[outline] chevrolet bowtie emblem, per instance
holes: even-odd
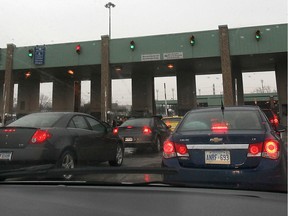
[[[214,143],[219,142],[223,141],[223,138],[213,137],[215,138],[211,138],[210,141],[211,142],[216,142]]]

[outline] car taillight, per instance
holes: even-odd
[[[212,123],[212,127],[211,128],[212,132],[219,133],[226,133],[228,130],[227,123],[225,122],[214,122],[216,123]]]
[[[270,123],[276,127],[278,127],[279,123],[279,121],[278,117],[274,114],[273,113],[273,118],[270,119]]]
[[[163,145],[163,157],[166,158],[171,158],[176,157],[176,153],[174,145],[174,143],[169,140],[166,140]]]
[[[261,156],[265,158],[276,159],[280,158],[279,157],[279,142],[273,139],[267,139],[263,142],[265,143],[257,143],[251,144],[249,145],[247,157],[259,157]]]
[[[151,128],[147,126],[144,126],[143,129],[143,133],[147,135],[147,134],[151,134],[152,132]]]
[[[279,142],[273,139],[267,139],[266,141],[265,139],[262,155],[262,157],[273,159],[278,159],[279,157]]]
[[[262,143],[253,143],[255,144],[251,144],[249,145],[247,157],[256,157],[261,156],[262,150]]]
[[[118,134],[119,130],[119,128],[117,127],[113,129],[113,134],[116,134],[114,135]]]
[[[13,128],[8,128],[10,129],[4,129],[4,132],[7,133],[15,132],[17,130]]]
[[[35,144],[39,144],[44,142],[53,136],[47,131],[49,130],[42,130],[38,129],[34,134],[31,139],[30,142],[30,143]]]
[[[184,144],[175,143],[169,140],[166,140],[163,145],[163,157],[166,158],[172,158],[177,156],[180,157],[189,157],[189,155],[188,150],[186,145]]]

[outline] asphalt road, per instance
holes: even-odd
[[[162,181],[162,176],[159,174],[138,174],[140,173],[134,174],[113,173],[111,174],[92,174],[84,176],[79,177],[75,180],[82,180],[96,183],[99,182],[112,182],[129,184],[132,183],[139,183],[155,181]],[[132,148],[125,148],[125,155],[122,167],[126,168],[127,167],[140,168],[144,167],[153,169],[154,168],[161,168],[161,162],[162,152],[157,153],[153,153],[150,149],[144,150],[140,152]],[[108,163],[104,163],[99,166],[109,167]],[[121,170],[121,167],[118,168]]]

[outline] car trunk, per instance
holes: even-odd
[[[203,168],[221,168],[226,169],[243,168],[252,168],[257,167],[260,162],[261,158],[260,156],[252,157],[247,157],[249,144],[258,143],[264,143],[264,137],[263,131],[258,130],[253,131],[246,131],[236,132],[230,131],[224,134],[218,134],[206,132],[195,132],[189,135],[184,132],[181,133],[181,136],[175,136],[174,143],[182,143],[186,144],[189,154],[189,158],[185,157],[178,157],[180,165],[184,167]]]
[[[1,128],[0,129],[0,147],[1,149],[18,148],[25,148],[29,143],[31,139],[31,138],[37,129],[38,128],[33,128],[13,127],[5,127]]]

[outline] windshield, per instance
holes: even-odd
[[[112,184],[153,182],[175,186],[239,190],[287,192],[287,0],[253,0],[198,0],[159,0],[155,1],[133,0],[55,0],[43,1],[1,0],[0,14],[2,18],[0,44],[0,182],[25,181],[77,181]]]

